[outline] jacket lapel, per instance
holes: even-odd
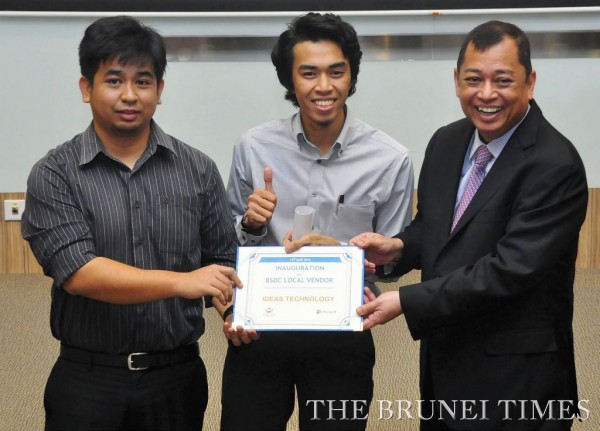
[[[456,199],[456,195],[460,180],[465,154],[469,146],[474,130],[473,125],[466,119],[461,127],[452,139],[452,142],[444,143],[444,149],[437,163],[441,171],[435,175],[436,181],[430,189],[435,191],[430,199],[434,199],[437,201],[430,203],[437,208],[437,216],[440,224],[439,235],[437,235],[437,246],[440,250],[448,240],[448,236],[451,227]]]
[[[527,117],[512,135],[498,158],[484,179],[476,193],[450,236],[450,239],[463,229],[468,223],[494,195],[505,182],[518,168],[523,159],[523,150],[536,142],[534,138],[541,115],[541,111],[532,99],[530,112]]]

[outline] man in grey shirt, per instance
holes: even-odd
[[[93,120],[87,130],[47,154],[33,168],[28,181],[27,202],[22,229],[46,275],[54,278],[50,322],[53,335],[61,342],[61,352],[49,378],[45,391],[46,430],[131,429],[155,429],[168,430],[201,429],[208,396],[206,370],[200,357],[197,341],[204,331],[203,296],[212,295],[214,304],[222,308],[231,300],[234,284],[240,284],[233,268],[236,242],[222,180],[212,159],[163,132],[152,119],[162,93],[166,56],[164,44],[159,34],[130,17],[101,18],[87,28],[79,49],[81,71],[80,86],[83,101],[91,105]]]
[[[392,138],[352,116],[346,104],[347,98],[354,93],[362,54],[355,30],[336,15],[311,13],[295,19],[280,37],[272,52],[272,58],[280,81],[287,91],[286,97],[300,110],[290,118],[271,122],[249,130],[235,147],[228,187],[228,197],[233,211],[238,238],[242,245],[281,245],[284,237],[291,228],[295,206],[307,205],[316,209],[316,226],[320,233],[313,240],[338,244],[351,238],[364,229],[381,233],[401,230],[411,219],[413,172],[407,150]],[[258,336],[257,332],[231,328],[231,317],[227,317],[223,330],[230,341],[223,377],[221,430],[284,430],[294,407],[295,390],[298,394],[301,430],[318,429],[362,430],[366,427],[366,416],[373,392],[372,370],[376,359],[370,331],[355,333],[323,332],[265,332]],[[363,414],[356,417],[350,403],[346,412],[342,400],[355,400]],[[333,420],[329,420],[329,409],[313,400],[333,400]]]

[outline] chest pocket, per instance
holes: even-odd
[[[375,208],[374,204],[363,205],[343,204],[338,206],[337,211],[332,218],[330,222],[328,231],[330,235],[340,241],[346,242],[358,234],[364,232],[373,231],[373,221]]]
[[[180,195],[162,196],[154,196],[151,205],[150,231],[152,232],[152,239],[159,252],[180,253],[188,253],[200,245],[200,235],[202,219],[202,206],[204,199],[204,194],[189,196]]]

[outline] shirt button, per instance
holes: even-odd
[[[312,195],[312,197],[316,197],[318,193],[317,192],[313,192]]]
[[[137,245],[141,245],[145,242],[144,241],[143,239],[139,239],[138,241],[137,239]]]
[[[320,159],[316,161],[318,162],[316,163],[321,164],[322,162],[322,160]]]
[[[135,203],[135,207],[138,208],[140,208],[141,204],[139,201],[136,201]]]

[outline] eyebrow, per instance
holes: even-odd
[[[118,69],[112,68],[113,69],[108,69],[104,74],[104,76],[108,76],[113,75],[121,76],[125,73],[122,69]],[[147,70],[143,70],[136,72],[136,77],[148,77],[153,78],[156,76],[151,71]]]
[[[515,71],[514,71],[510,69],[497,69],[493,71],[496,74],[502,74],[515,75]],[[482,73],[481,69],[475,68],[468,68],[463,71],[465,72],[478,73]]]
[[[347,67],[347,63],[345,61],[341,61],[332,64],[328,66],[328,69],[332,69],[336,68]],[[313,70],[318,69],[318,67],[313,65],[303,64],[302,63],[299,67],[300,70]]]

